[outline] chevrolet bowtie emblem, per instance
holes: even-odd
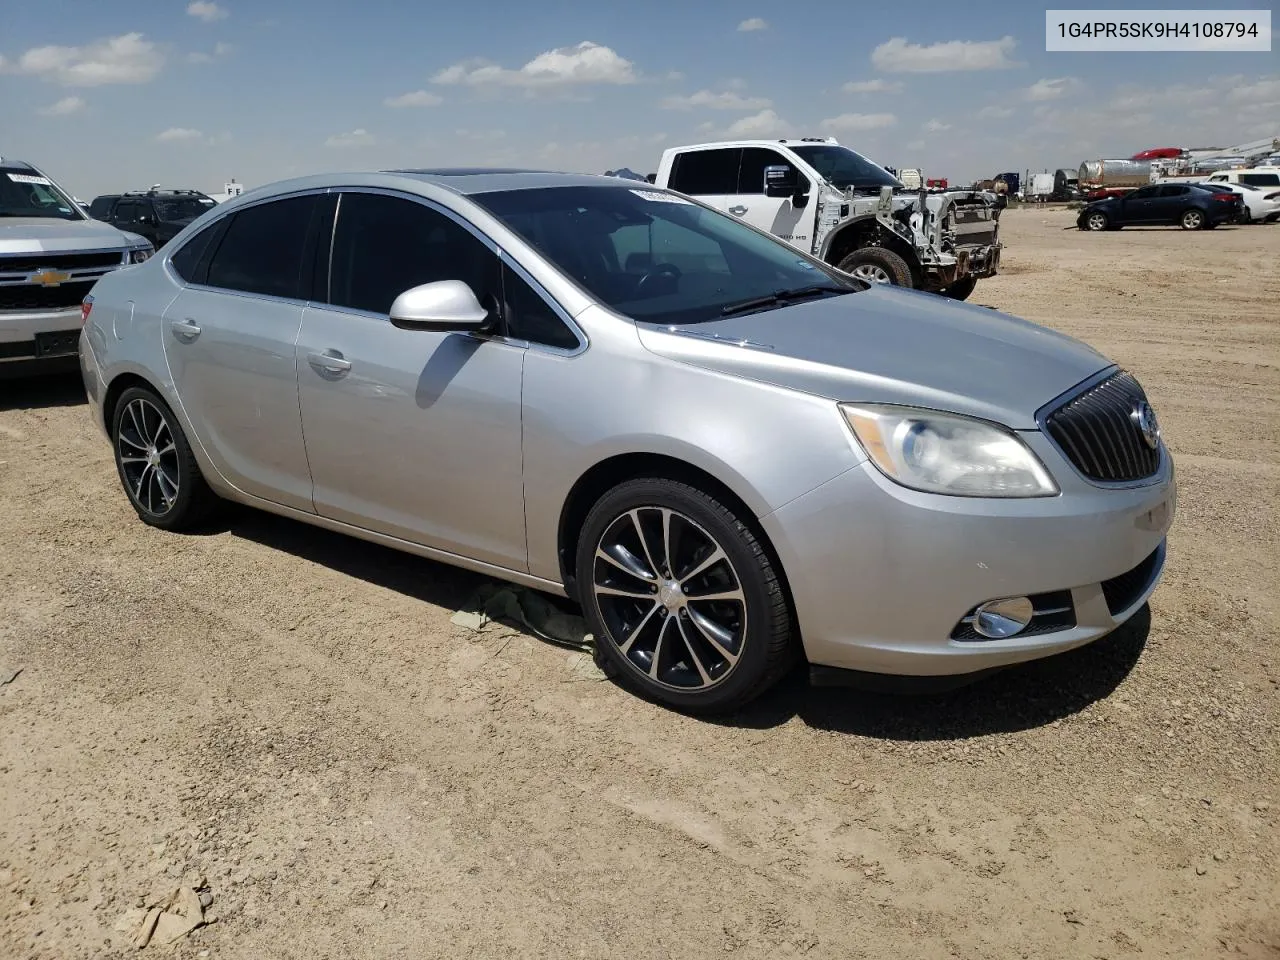
[[[42,268],[29,276],[30,282],[46,287],[54,287],[70,280],[72,275],[68,272],[60,271],[52,268]]]

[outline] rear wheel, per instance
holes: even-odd
[[[867,282],[902,286],[910,288],[914,286],[911,270],[906,260],[891,250],[881,247],[870,246],[856,249],[842,259],[837,266],[841,270]]]
[[[941,294],[950,298],[962,301],[967,299],[972,293],[976,287],[977,281],[975,277],[970,276],[961,279],[939,291]]]
[[[153,390],[132,386],[120,396],[112,416],[112,438],[119,477],[133,507],[144,522],[168,530],[192,529],[208,519],[218,500],[203,478],[188,442],[171,408]]]
[[[1203,229],[1207,221],[1202,211],[1193,208],[1185,211],[1182,215],[1179,222],[1183,230],[1194,230]]]
[[[596,639],[597,661],[607,674],[643,695],[684,711],[709,713],[736,709],[764,691],[782,676],[794,658],[789,601],[766,549],[750,528],[727,506],[692,486],[662,477],[626,481],[603,496],[587,515],[579,542],[575,566],[583,610]]]

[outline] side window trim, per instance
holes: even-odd
[[[373,194],[411,201],[446,217],[464,229],[494,254],[502,267],[514,270],[566,325],[579,340],[578,348],[563,348],[517,338],[502,337],[509,342],[564,355],[576,355],[587,348],[589,341],[585,334],[564,309],[527,270],[489,236],[459,213],[430,198],[420,195],[382,187],[341,186],[332,188],[330,192],[335,195],[337,205],[330,223],[329,256],[325,271],[325,297],[316,303],[326,308],[386,320],[385,315],[353,307],[332,305],[330,295],[332,250],[341,210],[341,198],[343,194]]]
[[[508,338],[514,343],[519,343],[529,348],[565,356],[577,356],[589,348],[589,339],[581,328],[566,311],[527,270],[505,251],[498,248],[498,257],[505,271],[509,270],[526,283],[529,287],[551,310],[565,325],[577,339],[579,343],[574,347],[562,347],[521,338]]]
[[[179,250],[166,251],[163,265],[173,279],[185,287],[192,287],[231,295],[272,301],[304,304],[312,302],[304,298],[291,298],[211,286],[207,285],[207,274],[210,263],[225,238],[230,223],[239,213],[268,203],[307,196],[316,196],[322,199],[317,205],[318,209],[324,207],[324,196],[333,192],[333,188],[324,187],[303,190],[260,199],[223,214],[208,225],[207,229],[216,231],[198,264],[195,273],[196,280],[184,280],[172,266],[171,258]]]

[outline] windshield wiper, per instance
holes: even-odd
[[[829,284],[821,284],[789,290],[779,290],[769,295],[749,299],[735,303],[729,304],[722,308],[721,315],[727,316],[764,308],[782,306],[794,301],[811,298],[825,293],[842,294],[855,292],[856,288]]]

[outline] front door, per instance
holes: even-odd
[[[195,435],[221,474],[244,493],[311,512],[311,486],[299,413],[295,346],[310,278],[308,240],[317,211],[317,194],[272,201],[234,213],[199,283],[187,286],[165,311],[163,321],[164,348],[178,396]]]
[[[418,284],[447,279],[464,280],[485,306],[495,305],[500,275],[497,254],[455,219],[419,200],[384,193],[342,192],[333,236],[328,304],[307,307],[297,345],[300,402],[316,510],[321,516],[511,569],[527,570],[521,442],[521,384],[526,347],[498,337],[399,329],[389,322],[388,311],[397,294]]]
[[[1138,224],[1158,222],[1160,218],[1157,196],[1158,186],[1149,186],[1140,188],[1129,193],[1121,199],[1122,217],[1122,222],[1126,224]]]
[[[805,199],[766,196],[764,189],[764,169],[769,166],[786,166],[794,168],[793,164],[776,151],[766,148],[751,147],[743,149],[738,178],[738,204],[746,210],[739,215],[746,222],[779,238],[806,252],[812,251],[817,202],[813,184],[809,183]],[[797,174],[802,183],[808,179],[802,174]]]

